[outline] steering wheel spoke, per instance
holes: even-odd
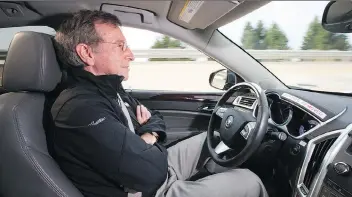
[[[218,155],[227,151],[231,149],[231,148],[226,145],[222,140],[215,148],[214,150]]]
[[[222,119],[224,115],[227,110],[227,108],[223,107],[219,107],[215,109],[215,111],[216,109],[215,114]]]
[[[238,115],[242,117],[242,119],[247,121],[248,122],[255,122],[256,120],[257,119],[253,116],[253,112],[249,110],[244,109],[237,107],[235,107],[234,110],[234,112]]]
[[[256,122],[249,122],[240,133],[242,137],[246,140],[247,140],[251,133],[254,129],[256,125]]]

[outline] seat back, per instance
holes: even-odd
[[[52,91],[61,79],[61,74],[59,66],[57,62],[51,36],[40,33],[30,32],[20,32],[15,35],[10,45],[5,63],[3,75],[3,86],[9,92],[4,94],[0,95],[0,177],[0,196],[7,197],[54,197],[58,196],[63,197],[82,197],[81,193],[63,173],[48,152],[45,131],[43,126],[45,93]]]

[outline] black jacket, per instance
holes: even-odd
[[[95,76],[81,69],[69,69],[69,78],[65,84],[66,88],[61,92],[51,107],[52,124],[47,134],[49,151],[67,176],[84,195],[89,197],[102,196],[111,197],[126,196],[125,188],[143,192],[143,196],[153,195],[166,179],[168,165],[167,160],[167,151],[161,144],[150,145],[144,142],[139,136],[146,132],[157,132],[160,137],[159,142],[166,141],[165,124],[160,113],[156,111],[151,111],[152,116],[147,123],[140,125],[135,117],[136,106],[140,103],[126,93],[121,85],[122,77],[115,75]],[[117,93],[130,105],[129,110],[137,134],[135,134],[129,130],[127,121],[117,101]]]

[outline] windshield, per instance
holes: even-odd
[[[352,40],[350,34],[339,34],[331,33],[323,29],[320,23],[324,9],[329,1],[295,1],[291,2],[285,1],[273,1],[239,19],[225,25],[218,30],[235,43],[243,48],[288,86],[321,91],[340,92],[352,93],[352,57],[351,46]]]

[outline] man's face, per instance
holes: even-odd
[[[135,59],[131,51],[127,46],[125,37],[119,27],[107,24],[96,24],[95,27],[98,34],[101,37],[102,41],[97,44],[90,52],[90,57],[89,61],[85,61],[88,65],[86,69],[97,75],[107,75],[114,74],[118,75],[123,76],[126,81],[129,77],[129,63]]]

